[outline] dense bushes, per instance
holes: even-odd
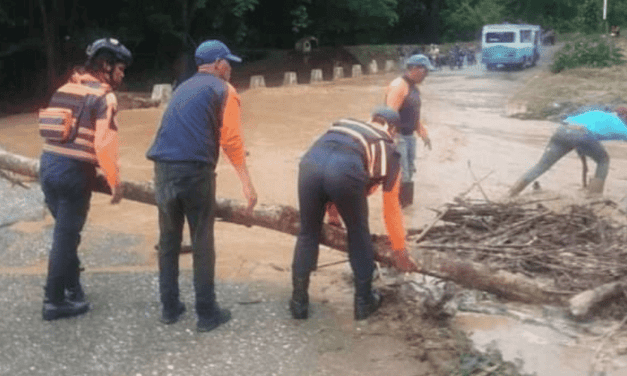
[[[553,73],[557,73],[565,69],[569,69],[579,67],[607,67],[623,63],[622,56],[619,49],[612,40],[606,37],[596,36],[579,37],[576,40],[566,43],[564,47],[556,53],[552,64],[550,68]]]

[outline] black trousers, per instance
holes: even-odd
[[[350,263],[355,277],[360,280],[366,280],[372,277],[374,266],[374,251],[368,223],[368,213],[367,190],[369,181],[362,157],[357,151],[337,142],[318,141],[304,156],[299,166],[298,189],[301,227],[295,247],[293,263],[293,273],[295,277],[304,277],[316,269],[319,251],[319,244],[326,203],[331,202],[335,204],[347,228]]]

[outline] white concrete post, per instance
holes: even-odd
[[[378,73],[378,66],[376,60],[372,60],[369,66],[369,72],[370,74],[374,74]]]
[[[285,72],[284,74],[284,78],[283,85],[286,86],[297,85],[297,73],[295,72]]]
[[[266,87],[265,82],[264,76],[260,75],[254,75],[256,76],[251,76],[250,81],[250,88],[252,89],[257,88]]]
[[[385,69],[385,72],[390,72],[394,70],[395,68],[395,62],[392,60],[386,60],[384,71]]]
[[[333,80],[340,79],[344,77],[343,68],[344,67],[334,67],[333,74]]]
[[[323,80],[322,69],[312,69],[311,74],[311,79],[310,81],[311,83],[320,82]]]
[[[172,84],[157,84],[153,86],[151,97],[152,100],[160,101],[160,104],[164,104],[168,102],[172,95]]]
[[[360,64],[356,64],[352,66],[352,76],[353,78],[362,76],[362,67]]]

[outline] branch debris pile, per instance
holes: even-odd
[[[427,233],[409,236],[409,242],[415,243],[417,247],[445,253],[449,256],[487,265],[493,268],[526,275],[527,277],[552,280],[557,290],[574,293],[593,288],[602,284],[623,279],[627,276],[627,227],[611,217],[598,214],[601,209],[609,207],[616,208],[616,204],[609,200],[591,202],[584,205],[571,205],[558,212],[550,210],[539,201],[501,203],[458,200],[453,204],[447,204],[439,219],[445,223],[432,227]]]

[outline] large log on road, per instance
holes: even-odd
[[[456,282],[462,286],[490,292],[506,299],[534,303],[564,303],[565,295],[549,291],[539,286],[531,279],[502,271],[494,271],[485,266],[449,257],[440,253],[421,249],[419,245],[409,244],[408,248],[410,253],[417,262],[421,273]],[[246,204],[241,201],[221,198],[217,198],[217,217],[225,221],[246,226],[257,226],[297,236],[299,229],[299,214],[295,207],[257,204],[251,216],[246,211]],[[0,148],[0,168],[37,179],[39,175],[39,162],[33,159],[10,153]],[[155,205],[154,186],[152,182],[123,181],[124,199]],[[347,253],[346,233],[344,229],[329,225],[324,225],[321,244]],[[373,235],[375,246],[375,259],[386,265],[393,265],[388,237],[379,235]],[[99,175],[94,191],[111,194],[104,176]]]

